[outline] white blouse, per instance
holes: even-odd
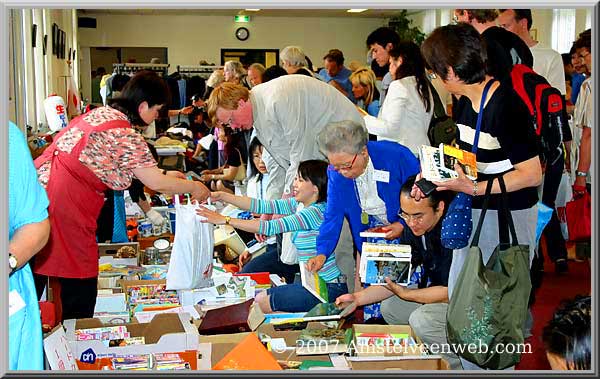
[[[417,156],[421,145],[431,145],[427,136],[427,132],[433,113],[433,99],[430,93],[430,98],[431,104],[429,112],[426,112],[424,104],[416,88],[416,79],[413,75],[397,80],[395,80],[391,83],[377,118],[369,115],[364,116],[365,123],[369,133],[373,134],[378,136],[378,140],[388,140],[400,143],[408,148]]]

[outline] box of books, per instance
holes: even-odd
[[[415,356],[413,355],[421,356],[427,354],[420,338],[414,334],[414,332],[409,325],[386,325],[364,324],[354,324],[353,329],[354,333],[353,340],[354,351],[356,356]]]
[[[407,370],[411,371],[428,370],[450,370],[450,367],[447,361],[438,355],[426,355],[421,357],[411,356],[374,357],[347,357],[348,363],[352,370],[384,371],[393,370]]]
[[[190,321],[190,315],[186,313],[156,314],[149,323],[134,322],[119,324],[105,324],[96,318],[86,319],[72,319],[64,321],[66,337],[80,369],[101,369],[105,366],[113,369],[111,358],[158,353],[176,353],[195,370],[197,363],[196,351],[199,337],[198,332]]]

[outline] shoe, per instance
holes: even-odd
[[[555,272],[558,274],[563,274],[567,272],[568,272],[568,264],[566,259],[557,259],[555,263]]]

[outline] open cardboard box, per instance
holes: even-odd
[[[195,370],[197,366],[197,350],[199,339],[197,329],[190,323],[190,317],[189,313],[175,314],[157,314],[150,323],[142,323],[132,322],[124,324],[132,337],[145,337],[145,345],[136,345],[113,347],[107,347],[99,340],[76,341],[75,330],[80,329],[101,327],[114,325],[103,324],[100,320],[94,318],[65,320],[66,336],[76,360],[79,369],[95,370],[100,369],[104,366],[110,366],[110,355],[146,354],[151,353],[176,353],[190,363],[191,368]]]
[[[354,332],[353,342],[355,354],[360,357],[371,356],[421,356],[425,354],[425,349],[421,339],[417,336],[409,325],[387,325],[365,324],[353,324],[353,334]],[[391,346],[359,345],[357,338],[357,333],[382,334],[407,334],[416,340],[417,346],[411,346],[413,347]]]
[[[386,357],[388,358],[374,357],[367,358],[363,357],[348,357],[347,360],[352,370],[365,370],[372,371],[395,370],[450,370],[450,367],[447,361],[440,356],[434,355],[430,355],[417,358],[413,356],[395,357]],[[365,359],[363,360],[355,360],[357,359]]]
[[[126,243],[98,243],[99,259],[99,263],[108,263],[126,265],[133,265],[137,266],[140,262],[140,246],[138,242],[128,242]],[[136,258],[117,258],[115,257],[119,249],[125,246],[130,246],[135,250],[136,254]]]

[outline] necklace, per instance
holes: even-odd
[[[357,180],[359,178],[354,179],[354,188],[356,197],[358,202],[361,209],[361,222],[363,225],[367,225],[369,221],[369,217],[367,213],[363,207],[360,195],[358,189],[358,185]],[[367,161],[367,165],[365,168],[365,172],[364,174],[366,175],[365,180],[367,181],[371,179],[370,176],[371,172],[368,168],[368,163]]]

